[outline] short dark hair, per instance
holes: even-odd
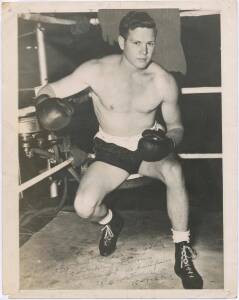
[[[151,28],[154,29],[155,34],[155,36],[157,32],[156,25],[155,21],[153,19],[148,13],[140,11],[131,11],[123,17],[119,25],[119,34],[125,38],[126,39],[128,35],[129,31],[139,27],[147,28]]]

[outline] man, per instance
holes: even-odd
[[[107,208],[103,201],[105,196],[125,181],[132,172],[158,179],[165,183],[167,190],[167,208],[172,227],[173,240],[175,244],[175,272],[182,280],[184,288],[191,289],[202,288],[203,282],[201,277],[194,267],[192,260],[193,251],[189,243],[190,235],[188,227],[188,198],[181,166],[175,154],[175,149],[181,142],[183,135],[183,128],[180,117],[180,113],[177,101],[178,95],[178,89],[174,78],[166,71],[151,60],[155,46],[156,32],[156,26],[154,20],[147,14],[143,12],[131,11],[120,22],[118,43],[122,51],[122,55],[113,55],[84,63],[70,75],[54,83],[49,84],[42,88],[39,93],[41,101],[50,101],[49,97],[56,97],[63,98],[77,93],[86,88],[90,88],[95,112],[99,122],[99,132],[95,135],[94,145],[96,159],[90,166],[81,181],[75,199],[74,207],[80,217],[96,222],[104,226],[99,246],[100,254],[106,257],[115,251],[117,239],[123,227],[123,220],[118,213]],[[160,105],[167,130],[155,121],[156,111]]]

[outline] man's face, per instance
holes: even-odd
[[[123,54],[131,65],[138,69],[142,69],[146,68],[151,60],[155,46],[155,39],[156,39],[154,30],[151,28],[143,28],[139,27],[137,28],[129,31],[127,39],[122,41],[121,46],[122,51],[123,49]]]

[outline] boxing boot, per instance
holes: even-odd
[[[196,255],[195,251],[191,248],[190,244],[185,241],[182,242],[176,243],[175,244],[175,263],[174,270],[175,268],[175,273],[181,278],[183,286],[186,289],[202,289],[203,287],[203,282],[202,278],[195,268],[192,260],[196,257]]]
[[[105,256],[107,256],[111,254],[115,251],[116,247],[116,243],[119,235],[123,227],[123,220],[121,216],[117,213],[113,211],[113,216],[110,222],[105,225],[104,226],[101,230],[102,232],[101,241],[100,239],[99,247],[100,255]]]

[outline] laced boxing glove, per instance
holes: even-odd
[[[160,130],[160,129],[156,131],[157,130],[146,129],[142,134],[142,138],[139,140],[138,145],[138,151],[142,160],[150,162],[157,161],[161,160],[169,154],[173,152],[175,149],[174,141],[170,138],[166,136],[164,131]]]
[[[56,131],[62,129],[68,125],[70,123],[74,110],[70,103],[64,100],[57,98],[50,98],[47,94],[43,94],[36,98],[36,114],[39,121],[39,122],[43,128],[52,131]]]

